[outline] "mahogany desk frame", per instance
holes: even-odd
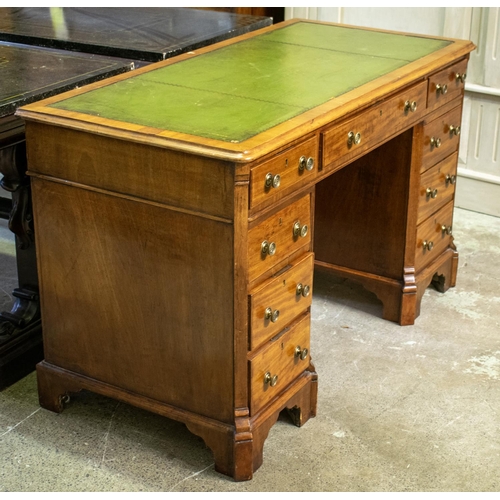
[[[282,409],[288,408],[299,426],[316,414],[317,375],[309,353],[312,276],[314,265],[362,283],[382,299],[385,317],[403,325],[414,323],[424,289],[434,280],[443,291],[455,284],[458,257],[452,237],[453,199],[464,83],[471,42],[454,40],[449,45],[239,143],[217,141],[53,107],[62,100],[87,92],[77,91],[25,107],[18,112],[26,121],[29,169],[33,187],[44,331],[45,359],[37,368],[41,406],[60,413],[67,395],[85,388],[183,422],[194,433],[201,436],[214,453],[216,470],[240,480],[250,479],[262,462],[264,441]],[[198,51],[198,55],[302,21],[293,20]],[[195,56],[191,53],[157,65],[166,66]],[[87,91],[125,80],[120,75]]]

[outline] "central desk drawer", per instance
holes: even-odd
[[[421,175],[420,189],[419,194],[419,207],[417,224],[419,224],[453,198],[455,192],[455,188],[457,165],[458,153],[454,153]]]
[[[252,417],[261,408],[286,388],[296,378],[309,367],[310,334],[310,315],[307,314],[294,324],[284,330],[273,339],[249,361],[250,367],[250,410]]]
[[[417,227],[417,235],[415,266],[417,273],[430,262],[437,257],[448,247],[452,240],[453,201],[451,201],[435,214]]]
[[[322,133],[323,157],[323,169],[334,170],[352,160],[396,133],[402,131],[416,123],[426,112],[427,81],[424,81],[411,87],[391,98],[371,107],[354,118],[338,124]]]
[[[293,253],[303,247],[310,248],[311,236],[311,217],[310,196],[309,194],[268,217],[248,231],[248,265],[249,283],[284,260]]]
[[[314,261],[314,256],[311,252],[281,272],[269,279],[265,283],[253,290],[250,296],[250,350],[254,350],[267,340],[275,335],[296,317],[307,310],[311,306],[312,298],[312,288]]]

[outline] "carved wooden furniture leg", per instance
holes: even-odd
[[[227,456],[220,455],[222,461],[216,462],[216,470],[232,476],[236,480],[244,480],[253,478],[253,473],[263,464],[263,449],[270,430],[278,419],[280,413],[285,409],[290,410],[295,417],[294,423],[298,426],[304,425],[310,417],[314,417],[316,413],[317,391],[317,373],[305,372],[301,378],[289,390],[284,392],[275,402],[250,419],[243,419],[247,424],[242,427],[240,432],[236,432],[234,439],[234,450],[240,453],[234,453],[234,468],[227,469]]]
[[[451,257],[445,260],[435,272],[432,277],[431,283],[437,291],[444,293],[451,287],[456,286],[456,279],[458,267],[458,253],[455,249],[451,249],[447,252],[451,253]]]
[[[290,398],[288,391],[274,403],[252,419],[253,447],[253,471],[257,470],[263,462],[263,447],[270,430],[277,420],[281,411],[285,409],[290,410],[295,418],[292,417],[294,424],[300,427],[306,423],[308,419],[316,415],[317,389],[317,373],[305,372],[299,381],[301,388]]]
[[[458,252],[454,249],[448,248],[433,266],[423,270],[420,274],[418,283],[417,316],[420,311],[420,301],[427,287],[431,285],[438,291],[442,293],[446,292],[450,287],[454,287],[456,284],[456,278],[458,266]]]
[[[243,417],[236,417],[236,426],[228,425],[207,426],[205,422],[186,421],[186,426],[190,431],[203,439],[205,443],[211,450],[214,456],[215,466],[215,470],[221,473],[232,477],[238,481],[251,479],[253,475],[252,458],[252,450],[254,445],[248,419]]]
[[[403,286],[399,281],[391,279],[380,280],[366,273],[360,273],[353,275],[351,271],[341,267],[322,262],[316,262],[316,268],[324,272],[331,272],[336,276],[341,277],[360,284],[367,290],[375,294],[382,303],[383,310],[382,315],[383,319],[396,322],[402,325],[409,325],[414,324],[414,319],[418,316],[419,308],[419,299],[417,289],[414,283],[414,274],[412,279],[408,279],[407,285]]]
[[[458,252],[449,248],[441,257],[428,268],[423,270],[416,276],[412,273],[406,274],[406,284],[402,285],[399,281],[388,279],[384,280],[376,279],[368,274],[359,273],[354,276],[350,270],[322,262],[316,262],[316,267],[324,272],[331,272],[337,276],[348,279],[361,285],[367,290],[375,294],[382,303],[383,310],[382,315],[383,319],[396,322],[403,326],[414,324],[415,320],[420,314],[421,299],[427,288],[432,284],[436,290],[444,293],[451,287],[455,286],[458,264]]]
[[[311,418],[316,417],[317,401],[318,379],[313,363],[309,364],[308,371],[311,375],[311,383],[305,386],[303,390],[297,393],[293,399],[288,402],[287,408],[288,414],[296,426],[301,427]]]
[[[316,262],[316,268],[324,272],[330,272],[337,276],[341,277],[360,284],[367,290],[375,294],[382,303],[383,310],[382,315],[383,319],[396,322],[402,325],[409,325],[414,323],[414,319],[418,316],[418,306],[417,287],[411,282],[415,280],[410,280],[405,288],[399,281],[391,279],[380,280],[375,278],[368,274],[359,273],[354,276],[351,271],[337,266],[321,262]]]
[[[35,366],[43,357],[35,243],[33,235],[33,223],[30,184],[26,172],[26,150],[24,138],[24,127],[21,122],[18,126],[12,125],[12,129],[0,136],[0,172],[4,175],[0,182],[0,187],[12,193],[12,209],[9,215],[9,229],[15,234],[18,281],[19,286],[11,293],[15,299],[10,311],[0,311],[0,389],[8,386],[34,370]]]
[[[64,372],[43,361],[36,366],[37,376],[37,381],[40,406],[48,410],[58,413],[63,411],[65,402],[69,401],[70,393],[75,393],[80,391],[84,388],[78,383],[76,378],[72,379],[67,372]]]

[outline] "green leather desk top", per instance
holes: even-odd
[[[452,41],[366,30],[334,25],[299,22],[172,64],[160,67],[126,79],[53,103],[50,107],[163,130],[167,130],[232,143],[239,143],[360,86],[398,69],[449,45]]]

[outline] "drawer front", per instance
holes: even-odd
[[[455,191],[456,175],[457,169],[458,153],[454,153],[421,175],[419,198],[419,208],[417,225],[422,222],[448,202],[453,199]]]
[[[311,306],[314,259],[313,253],[309,253],[297,261],[283,271],[268,280],[250,294],[250,349],[253,350],[275,335],[280,331],[296,317],[307,310]]]
[[[250,208],[269,206],[277,199],[291,192],[302,184],[313,181],[316,177],[318,169],[318,141],[316,136],[279,154],[262,164],[255,167],[251,170],[250,189]]]
[[[359,156],[372,147],[380,143],[395,133],[417,122],[426,113],[427,82],[424,81],[402,92],[395,96],[372,107],[354,118],[338,124],[325,131],[322,135],[323,155],[323,169],[333,170]],[[416,103],[416,109],[411,110],[412,103]]]
[[[248,234],[248,257],[249,281],[251,282],[256,278],[302,247],[310,247],[311,235],[311,219],[310,194],[302,198],[267,218],[250,230]]]
[[[458,150],[460,131],[462,108],[460,106],[428,123],[424,127],[423,154],[421,171],[423,172],[454,152]]]
[[[464,91],[465,79],[467,68],[468,59],[463,59],[455,64],[430,76],[429,80],[427,102],[428,108],[432,108],[446,103],[459,96]]]
[[[440,210],[420,225],[417,228],[416,254],[415,263],[417,273],[429,263],[436,258],[448,247],[452,240],[451,236],[453,215],[453,201],[451,201]]]
[[[308,313],[296,323],[273,339],[256,355],[249,361],[250,367],[250,411],[252,416],[261,408],[288,386],[291,382],[307,369],[309,365],[310,333],[310,317]]]

